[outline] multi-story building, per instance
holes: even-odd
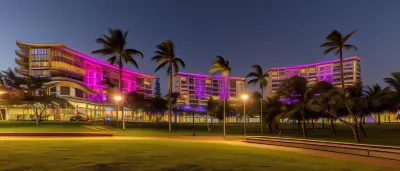
[[[48,77],[57,84],[49,89],[50,92],[56,94],[69,100],[70,103],[76,107],[76,110],[64,109],[53,109],[47,112],[53,114],[49,117],[55,120],[67,119],[72,115],[78,112],[91,117],[96,117],[100,118],[109,115],[115,118],[115,104],[105,90],[106,86],[103,80],[109,80],[116,85],[119,85],[119,71],[118,67],[85,55],[69,48],[62,44],[25,43],[18,41],[16,43],[20,50],[14,51],[19,58],[14,61],[20,66],[15,68],[16,72],[22,75],[30,75],[36,77]],[[122,86],[124,92],[137,92],[147,97],[152,97],[152,79],[156,78],[155,76],[138,72],[133,70],[123,69]],[[13,120],[18,119],[28,119],[29,115],[33,114],[32,109],[16,108],[7,108],[7,119]],[[126,115],[133,117],[133,112],[127,111]]]
[[[205,111],[207,106],[207,98],[211,97],[216,100],[221,100],[225,99],[230,100],[235,100],[239,98],[241,94],[245,92],[245,79],[238,77],[227,77],[227,81],[225,81],[225,77],[221,76],[214,76],[198,74],[188,73],[179,72],[173,76],[173,92],[180,92],[180,97],[177,101],[179,107],[184,110],[195,111]],[[223,84],[226,83],[226,86]]]
[[[319,81],[326,81],[332,84],[336,87],[341,87],[340,68],[340,64],[339,60],[332,60],[323,62],[309,64],[294,66],[274,68],[269,69],[267,72],[269,74],[267,86],[267,96],[272,96],[275,92],[281,81],[292,76],[300,76],[306,78],[308,86],[313,86]],[[344,80],[345,86],[353,85],[361,82],[361,75],[360,58],[358,57],[343,58],[343,62]]]

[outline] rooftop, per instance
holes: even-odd
[[[298,68],[309,67],[313,66],[320,65],[328,64],[337,62],[341,61],[338,59],[334,59],[336,60],[331,60],[327,61],[314,63],[308,64],[298,65],[294,66],[278,67],[269,69],[268,71],[271,70],[288,69],[294,69]],[[359,57],[353,56],[354,57],[343,58],[343,61],[347,61],[356,60],[360,61],[361,59]]]
[[[205,74],[189,73],[179,72],[174,75],[178,75],[176,74],[182,75],[196,77],[211,78],[225,79],[224,78],[224,76],[209,75]],[[243,80],[244,82],[245,78],[241,77],[238,77],[228,76],[229,79],[238,80]]]

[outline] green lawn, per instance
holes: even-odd
[[[207,143],[182,142],[178,140],[128,140],[124,141],[116,140],[39,140],[25,141],[2,141],[0,152],[0,170],[33,170],[63,170],[86,171],[131,170],[166,171],[201,170],[235,170],[264,171],[268,170],[275,171],[294,171],[327,170],[350,171],[354,170],[373,171],[386,170],[388,169],[379,167],[328,158],[311,156],[301,154],[249,147]]]
[[[88,123],[84,122],[72,122],[66,121],[68,122],[60,121],[43,121],[39,127],[36,127],[35,122],[33,121],[0,121],[0,132],[100,132],[95,130],[86,128],[87,127],[83,127],[83,125],[88,125]]]
[[[123,136],[192,136],[192,124],[172,124],[172,132],[168,132],[168,123],[151,123],[127,122],[127,127],[126,131],[112,127],[107,127],[108,130],[97,130],[87,128],[83,126],[104,126],[102,121],[97,122],[97,124],[85,122],[53,121],[44,121],[39,127],[35,127],[35,123],[32,121],[0,121],[0,132],[100,132],[104,131],[109,132],[118,132],[118,135]],[[364,124],[365,129],[369,137],[367,138],[360,133],[361,143],[400,146],[400,124],[396,123],[386,124]],[[354,142],[351,130],[346,126],[342,124],[336,124],[337,134],[333,133],[330,125],[326,124],[324,129],[321,124],[316,125],[318,129],[315,131],[311,128],[311,124],[307,124],[308,129],[309,139],[345,142]],[[271,133],[269,133],[267,128],[264,129],[265,136],[272,136],[298,138],[302,138],[302,134],[298,130],[294,129],[292,124],[280,124],[280,128],[284,130],[281,135],[275,130]],[[206,124],[195,124],[196,136],[222,136],[222,124],[213,124],[212,132],[208,132]],[[243,124],[227,124],[227,136],[243,136]],[[260,135],[260,128],[258,124],[249,124],[247,127],[247,135]],[[294,128],[298,128],[296,124]],[[115,122],[111,124],[115,125]]]

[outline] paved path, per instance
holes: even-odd
[[[237,137],[230,140],[223,140],[223,138],[217,137],[184,137],[180,136],[172,137],[141,137],[119,136],[112,137],[50,137],[0,137],[0,141],[6,142],[7,141],[15,141],[19,140],[23,141],[42,140],[57,140],[61,141],[70,140],[74,141],[95,140],[171,140],[204,143],[216,143],[221,144],[243,146],[257,148],[261,148],[273,150],[279,150],[283,151],[300,153],[310,155],[316,156],[327,157],[342,160],[350,161],[367,164],[396,169],[400,169],[400,161],[368,157],[364,156],[360,156],[345,154],[330,152],[307,149],[277,146],[258,144],[249,143],[243,142],[241,138]]]

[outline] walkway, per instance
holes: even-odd
[[[349,161],[367,164],[396,169],[400,169],[400,161],[384,159],[353,155],[338,153],[322,151],[306,149],[268,145],[248,143],[242,141],[242,139],[238,139],[241,137],[230,138],[230,140],[224,140],[220,137],[192,137],[188,136],[184,137],[183,136],[159,137],[139,137],[117,136],[112,137],[50,137],[0,137],[0,141],[29,141],[46,140],[63,141],[70,140],[74,141],[93,140],[163,140],[182,141],[202,143],[216,143],[230,145],[244,146],[248,147],[261,148],[273,150],[279,150],[289,152],[293,152],[316,156],[327,157],[336,159]]]

